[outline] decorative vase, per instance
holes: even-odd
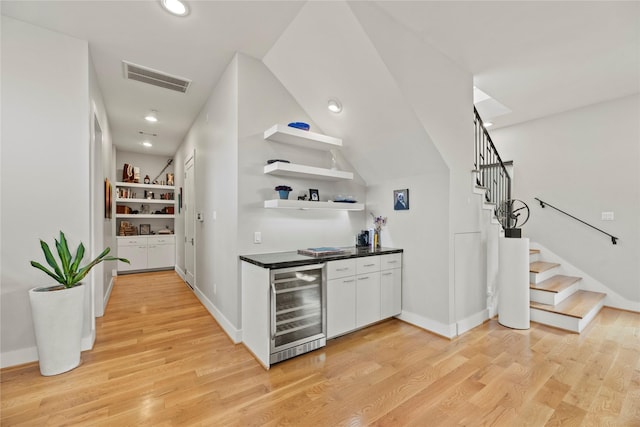
[[[374,248],[377,248],[375,249],[381,248],[381,239],[380,241],[381,232],[378,230],[376,230],[374,234]]]
[[[43,376],[50,376],[60,374],[73,369],[80,364],[81,346],[83,323],[83,310],[86,286],[81,284],[70,288],[64,288],[57,290],[51,290],[41,287],[29,290],[29,295],[31,306],[39,361],[40,371]]]
[[[278,190],[280,199],[288,199],[289,193],[289,191],[283,190]]]

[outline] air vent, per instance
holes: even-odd
[[[163,88],[179,92],[186,93],[192,81],[190,80],[179,77],[170,75],[157,70],[155,70],[125,61],[123,61],[125,78],[138,81],[144,83]]]
[[[138,130],[139,134],[147,136],[152,136],[154,137],[159,136],[155,133],[152,133],[143,131],[139,131]]]

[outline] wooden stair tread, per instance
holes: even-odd
[[[560,264],[540,261],[538,261],[530,263],[530,272],[533,273],[540,273],[551,269],[560,266]]]
[[[580,290],[572,295],[555,306],[533,302],[530,303],[530,307],[532,308],[560,314],[580,319],[586,316],[600,301],[607,296],[603,293]]]
[[[530,255],[537,254],[541,253],[540,252],[540,250],[538,249],[530,249]]]
[[[560,275],[556,275],[537,284],[530,283],[530,289],[535,289],[549,292],[558,293],[569,287],[582,278],[579,277]]]

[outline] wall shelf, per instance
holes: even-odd
[[[160,189],[163,190],[175,190],[175,186],[163,185],[152,184],[134,183],[120,182],[116,182],[115,186],[119,187],[142,188],[152,190],[156,190]]]
[[[294,145],[301,147],[327,151],[336,148],[342,148],[342,140],[338,138],[290,127],[285,125],[277,124],[264,132],[264,139],[272,141]]]
[[[118,198],[117,197],[116,202],[126,203],[130,203],[153,204],[160,204],[173,205],[175,204],[175,200],[166,199],[168,200],[160,199],[150,199],[128,198]]]
[[[352,203],[328,202],[305,201],[299,200],[277,199],[273,199],[264,201],[264,208],[283,209],[300,209],[304,210],[311,209],[337,210],[352,211],[360,211],[364,210],[364,203]]]
[[[141,219],[171,219],[175,218],[175,214],[116,214],[116,218]]]
[[[353,173],[349,172],[322,168],[290,163],[275,162],[264,166],[264,173],[272,175],[294,177],[319,179],[332,181],[343,180],[353,180]]]

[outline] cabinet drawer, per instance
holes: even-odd
[[[347,259],[345,260],[331,261],[327,263],[327,279],[330,280],[334,279],[348,276],[352,276],[356,274],[356,259]]]
[[[402,253],[397,253],[393,254],[384,255],[380,256],[381,260],[381,270],[384,270],[396,268],[402,268]]]
[[[117,240],[117,243],[118,247],[131,246],[146,246],[147,244],[147,237],[131,236],[129,237],[124,237],[120,238],[120,236]]]
[[[175,244],[175,236],[173,235],[156,235],[158,236],[154,236],[148,237],[148,241],[149,245],[154,244]]]
[[[370,256],[366,257],[356,258],[356,273],[360,274],[372,272],[376,272],[380,271],[380,256]]]

